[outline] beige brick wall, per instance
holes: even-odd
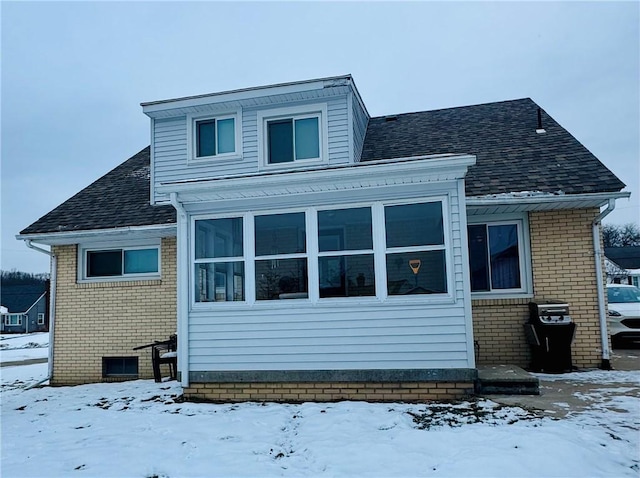
[[[534,292],[534,299],[559,299],[569,303],[571,316],[577,324],[576,335],[572,348],[573,364],[578,367],[595,367],[601,364],[601,351],[594,255],[592,236],[592,222],[598,213],[598,209],[534,212],[529,214]],[[528,299],[512,300],[472,300],[472,308],[475,339],[478,343],[478,365],[508,363],[524,366],[529,364],[530,357],[522,326],[528,319]]]
[[[163,339],[176,332],[176,238],[163,239],[161,245],[162,267],[160,280],[90,283],[77,283],[77,246],[54,246],[53,251],[58,260],[57,271],[53,374],[51,384],[58,385],[88,383],[102,381],[102,356],[139,356],[140,378],[152,378],[152,372],[149,348],[133,352],[132,347]]]
[[[295,383],[192,383],[190,387],[184,390],[184,398],[188,400],[203,400],[217,402],[265,401],[280,402],[325,401],[354,400],[364,400],[372,402],[391,402],[395,401],[418,402],[429,400],[446,400],[466,397],[474,394],[474,384],[470,382],[432,383],[434,382],[394,383],[353,382],[349,383],[336,382],[332,383],[303,382]]]

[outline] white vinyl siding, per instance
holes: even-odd
[[[319,298],[315,289],[319,286],[311,277],[318,272],[310,271],[310,300],[258,301],[242,303],[200,304],[189,312],[188,325],[189,347],[189,372],[261,370],[320,370],[466,368],[474,366],[473,351],[470,347],[470,312],[467,308],[464,292],[466,268],[463,257],[458,188],[450,182],[447,187],[439,186],[435,195],[427,200],[444,201],[444,222],[447,259],[447,293],[389,297],[377,287],[378,295],[374,297]],[[384,270],[384,253],[382,257],[382,269],[378,272],[380,261],[376,262],[377,285],[385,291]],[[336,196],[333,207],[363,207],[362,203],[349,203]],[[417,193],[425,189],[416,187],[413,191],[415,203],[425,200]],[[310,268],[317,260],[317,252],[309,250]],[[378,205],[376,221],[384,221],[382,207]],[[300,207],[307,206],[305,198],[297,197]],[[313,208],[313,198],[309,197],[309,206]],[[384,251],[379,245],[373,248]],[[412,202],[406,198],[403,203]]]
[[[352,99],[353,135],[353,144],[354,152],[353,150],[354,162],[359,162],[361,158],[364,141],[369,118],[367,114],[355,97]]]
[[[283,309],[265,308],[261,309],[217,311],[216,315],[193,311],[190,316],[190,371],[291,370],[404,369],[409,368],[465,368],[469,365],[466,344],[464,313],[462,309],[448,306],[426,307],[422,305],[388,306],[355,304],[348,307],[298,307]]]
[[[255,173],[259,171],[258,114],[263,111],[276,108],[289,107],[284,98],[276,97],[261,98],[259,103],[252,100],[245,100],[219,106],[221,115],[231,109],[237,112],[236,130],[240,137],[237,142],[239,151],[232,155],[228,155],[209,161],[189,160],[188,126],[192,123],[186,119],[195,115],[213,117],[219,112],[213,109],[164,118],[156,118],[152,123],[153,160],[152,164],[154,169],[152,174],[154,190],[156,186],[168,182],[231,176]],[[300,95],[296,95],[297,101],[292,103],[294,107],[301,108],[321,104],[326,111],[326,116],[323,121],[326,128],[324,141],[326,149],[326,164],[333,165],[352,162],[349,149],[349,120],[347,94],[333,97],[310,96],[305,100],[300,100]],[[152,193],[154,201],[167,202],[169,197]]]

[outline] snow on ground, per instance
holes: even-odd
[[[4,334],[0,335],[0,362],[22,361],[23,360],[48,358],[49,332],[42,332],[40,333],[24,334]]]
[[[46,377],[46,363],[1,368],[2,477],[138,477],[142,478],[211,477],[293,477],[314,476],[349,477],[556,477],[638,477],[640,472],[638,399],[625,390],[638,392],[640,372],[620,372],[621,383],[613,396],[605,393],[612,388],[599,388],[600,372],[585,372],[578,375],[595,383],[594,393],[585,393],[584,399],[598,405],[560,420],[515,406],[503,406],[484,398],[457,403],[399,404],[376,404],[357,402],[282,404],[264,403],[222,404],[182,403],[180,397],[181,390],[177,382],[156,383],[150,380],[63,387],[24,388]]]

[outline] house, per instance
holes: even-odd
[[[600,222],[615,206],[615,199],[629,196],[620,180],[530,98],[372,118],[350,75],[143,103],[142,110],[150,119],[152,144],[25,229],[17,236],[29,244],[50,244],[55,295],[53,385],[152,376],[148,355],[131,348],[177,332],[179,374],[186,398],[222,401],[255,400],[420,400],[461,396],[472,392],[478,364],[530,364],[530,352],[522,327],[528,319],[528,302],[553,298],[568,302],[577,331],[572,350],[575,367],[607,367],[609,359]]]
[[[48,294],[45,285],[25,284],[18,284],[14,285],[4,285],[0,291],[0,302],[3,306],[0,325],[2,333],[27,333],[48,331],[49,321],[47,298]]]
[[[640,287],[640,246],[624,246],[620,247],[605,247],[605,255],[608,262],[607,267],[607,278],[609,282],[626,283]]]

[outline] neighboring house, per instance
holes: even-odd
[[[580,367],[606,366],[609,359],[599,221],[610,211],[616,198],[628,196],[621,181],[531,99],[525,99],[372,118],[349,75],[146,103],[141,106],[151,121],[152,144],[22,231],[18,238],[52,246],[52,277],[55,281],[53,385],[152,376],[148,353],[131,348],[178,333],[178,366],[186,398],[222,401],[253,400],[417,400],[460,396],[472,392],[478,364],[529,364],[530,352],[523,330],[530,301],[553,298],[568,302],[578,329],[573,347],[573,364]]]
[[[640,246],[625,246],[623,247],[605,247],[605,254],[606,258],[611,265],[607,267],[607,276],[608,282],[615,283],[625,283],[634,285],[640,288]]]
[[[0,291],[0,302],[3,308],[1,316],[1,329],[2,333],[27,333],[49,331],[49,320],[46,285],[42,285],[4,285]]]

